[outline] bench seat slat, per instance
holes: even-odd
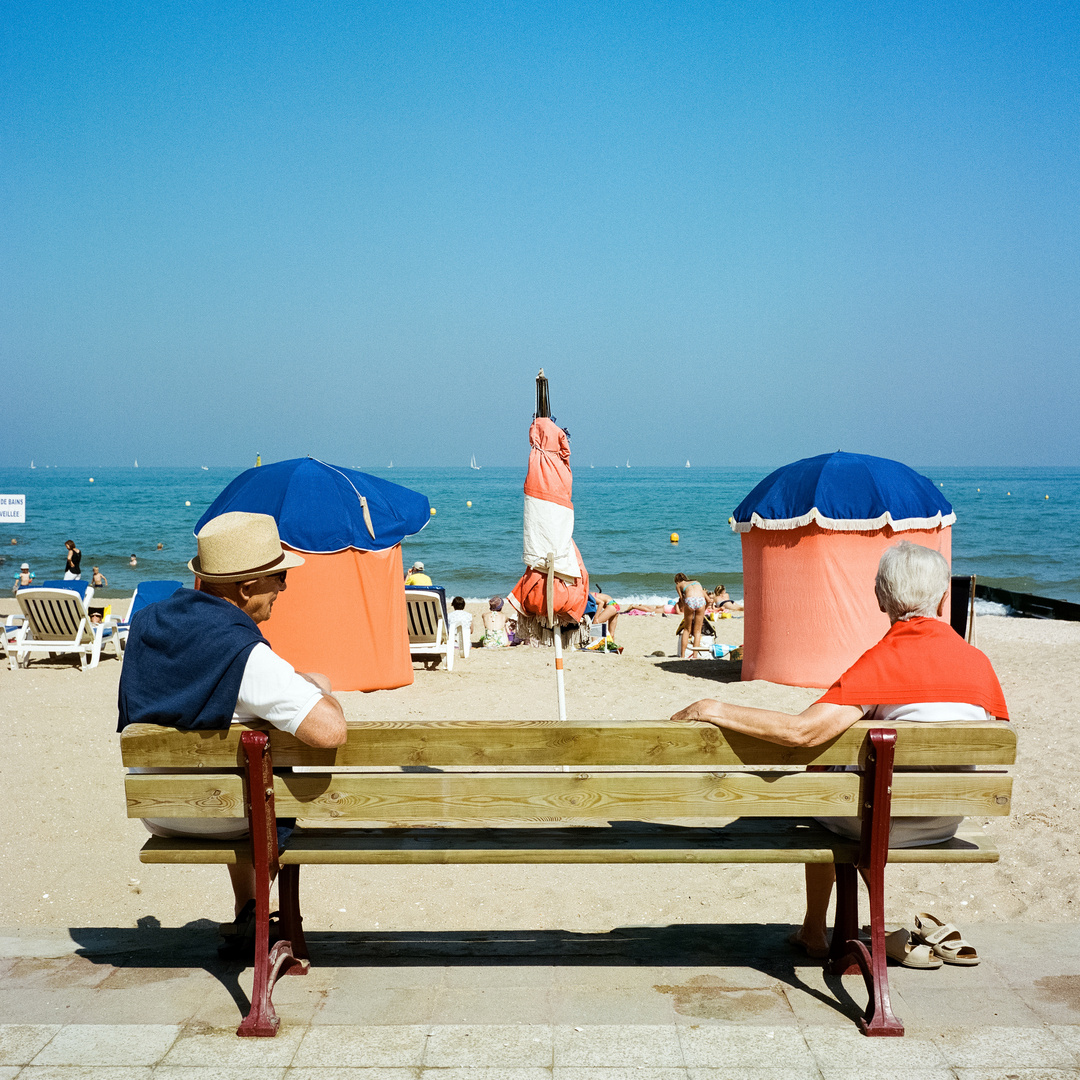
[[[389,774],[279,774],[275,776],[275,809],[280,817],[397,824],[510,823],[550,823],[587,820],[654,820],[794,816],[859,816],[861,776],[855,773],[698,773],[694,772],[494,774],[420,772]],[[243,783],[238,775],[191,773],[187,774],[129,774],[126,779],[129,817],[243,817]],[[995,816],[1009,813],[1012,780],[1001,773],[897,773],[893,785],[893,816],[938,815]]]
[[[250,727],[268,731],[275,766],[513,766],[685,766],[703,768],[774,765],[787,766],[859,764],[871,723],[861,720],[828,745],[814,748],[782,747],[702,723],[678,724],[667,721],[606,721],[583,723],[548,721],[381,721],[350,724],[347,744],[333,751],[305,746],[293,737],[254,723]],[[1015,762],[1015,732],[1008,723],[952,724],[897,723],[896,766],[1007,765]],[[125,766],[220,769],[243,766],[239,735],[250,726],[237,724],[226,730],[181,733],[154,725],[132,725],[120,738]]]
[[[766,822],[740,820],[719,828],[682,828],[675,826],[633,824],[608,828],[550,829],[436,829],[366,830],[344,829],[299,830],[280,857],[283,864],[410,864],[547,863],[759,863],[854,862],[859,845],[806,821],[780,818]],[[999,855],[992,839],[976,826],[966,826],[952,840],[928,847],[891,850],[888,861],[896,863],[995,862]],[[139,855],[143,863],[234,863],[248,851],[248,842],[150,838]]]

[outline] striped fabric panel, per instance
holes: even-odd
[[[28,603],[31,625],[31,631],[37,640],[74,640],[81,620],[78,601],[31,598]],[[90,637],[84,633],[84,641]]]
[[[440,615],[438,602],[430,600],[410,600],[407,605],[409,625],[409,637],[411,643],[420,643],[428,641],[434,641]]]

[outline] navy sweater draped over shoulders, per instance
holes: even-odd
[[[134,723],[152,723],[185,730],[225,729],[231,724],[247,659],[254,646],[265,641],[253,620],[233,604],[207,593],[184,588],[168,598],[149,605],[133,617],[128,636],[118,694],[119,731]]]

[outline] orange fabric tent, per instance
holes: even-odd
[[[305,564],[289,571],[286,588],[277,596],[272,615],[261,629],[275,651],[301,672],[317,672],[328,676],[334,690],[391,689],[413,683],[400,546],[403,537],[420,532],[429,521],[429,503],[426,496],[377,477],[309,457],[286,460],[247,470],[232,480],[199,519],[195,533],[216,516],[233,510],[267,514],[275,518],[283,546],[304,556]]]
[[[887,632],[890,621],[879,611],[873,585],[883,551],[902,538],[938,551],[951,563],[951,524],[956,520],[950,504],[932,482],[899,461],[838,451],[790,463],[765,477],[738,506],[732,518],[732,529],[742,534],[745,614],[743,680],[761,679],[795,686],[828,687]]]
[[[360,551],[352,548],[327,554],[301,552],[305,564],[288,572],[287,587],[279,594],[270,619],[259,627],[275,651],[301,672],[314,671],[328,675],[335,690],[361,690],[390,689],[411,684],[414,680],[408,640],[401,544],[379,551]]]
[[[780,532],[756,528],[742,534],[745,618],[742,680],[760,679],[795,686],[828,687],[890,628],[888,618],[878,608],[873,586],[879,560],[885,549],[900,540],[909,540],[940,552],[951,564],[951,526],[898,532],[888,525],[876,531],[831,531],[814,524]]]

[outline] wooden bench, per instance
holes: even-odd
[[[1012,779],[1000,769],[1015,761],[1015,734],[1007,723],[907,724],[881,730],[860,722],[832,742],[812,749],[780,747],[703,724],[613,721],[592,723],[419,721],[352,724],[344,747],[318,750],[263,725],[235,725],[227,731],[185,732],[149,725],[130,726],[121,737],[123,765],[169,771],[126,775],[129,817],[248,818],[252,840],[230,841],[149,838],[139,855],[145,863],[232,863],[250,856],[256,871],[257,934],[252,1005],[237,1034],[270,1037],[279,1025],[270,997],[277,977],[306,972],[308,958],[299,906],[299,867],[303,864],[556,863],[836,863],[837,909],[829,965],[834,974],[862,972],[870,1000],[860,1026],[867,1035],[903,1035],[903,1026],[891,1011],[884,945],[884,870],[886,863],[994,862],[999,853],[979,826],[964,827],[955,839],[930,847],[888,850],[889,816],[962,815],[975,818],[1009,814]],[[847,841],[809,820],[813,815],[861,818],[861,841]],[[858,876],[869,889],[871,948],[859,941]],[[283,941],[269,945],[270,886],[278,876]],[[276,816],[301,818],[301,825],[281,853],[277,847]],[[855,765],[858,772],[806,771],[810,766]],[[963,765],[977,767],[960,773],[929,770]]]

